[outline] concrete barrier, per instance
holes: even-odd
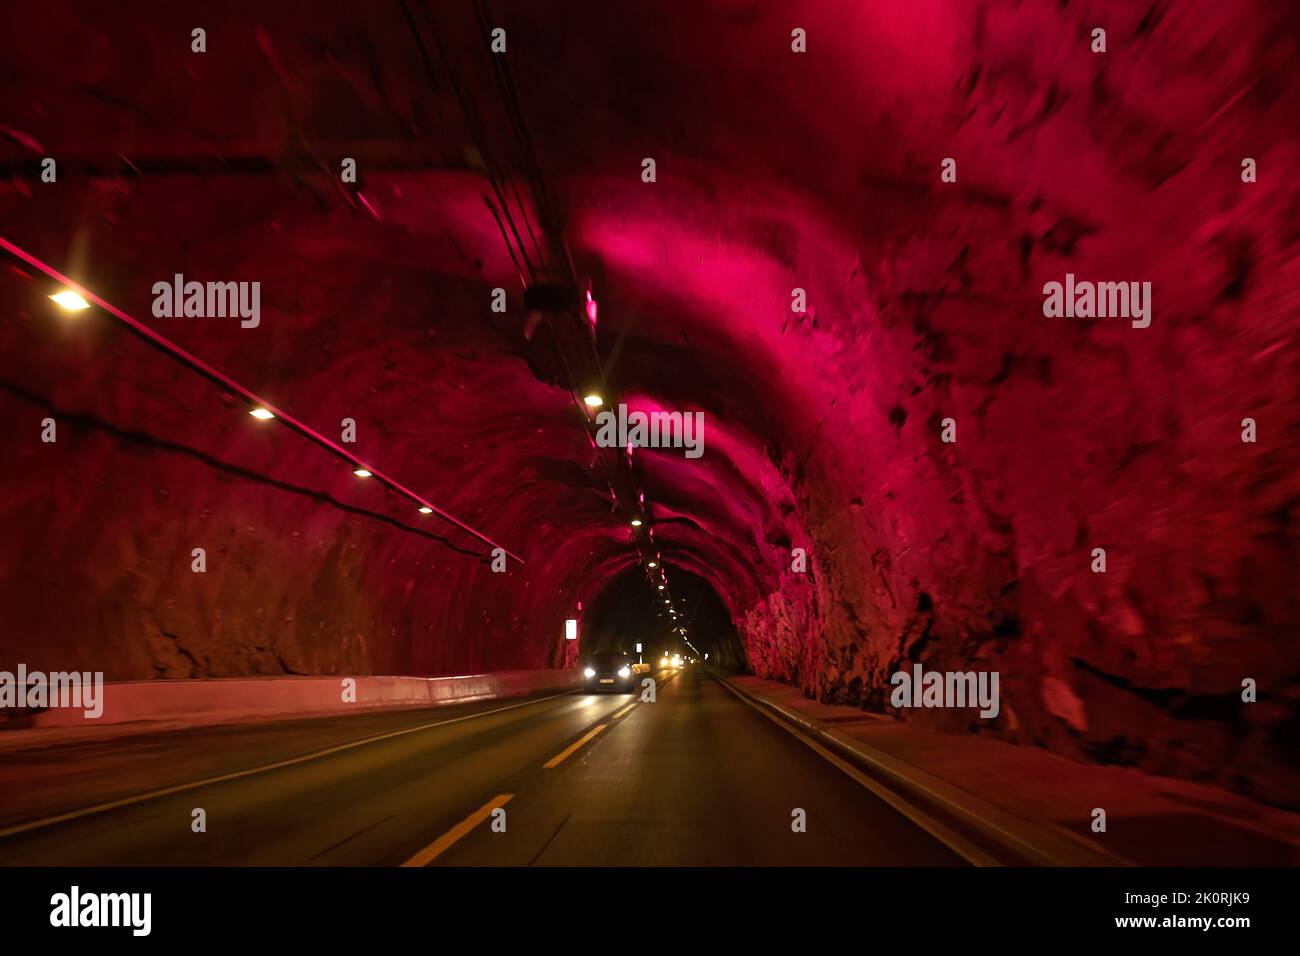
[[[482,674],[426,678],[393,676],[276,677],[236,679],[136,681],[103,684],[103,714],[97,719],[87,719],[81,709],[52,709],[35,714],[31,726],[38,728],[89,727],[143,721],[210,723],[245,720],[284,719],[400,708],[415,708],[520,696],[575,688],[582,682],[579,670],[506,671]],[[355,680],[355,702],[344,701],[344,679]]]

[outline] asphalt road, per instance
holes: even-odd
[[[567,694],[552,697],[317,720],[202,728],[0,752],[0,865],[962,865],[964,860],[697,666],[661,676],[655,703],[627,694]],[[204,811],[206,832],[194,832],[195,809]],[[795,810],[803,810],[804,832],[794,831]]]

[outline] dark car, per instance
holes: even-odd
[[[608,690],[622,692],[630,692],[633,688],[635,677],[635,670],[631,659],[621,654],[605,652],[594,654],[583,668],[584,688],[590,691]]]

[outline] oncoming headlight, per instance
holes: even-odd
[[[594,669],[590,667],[586,667],[583,672],[585,678],[589,679],[595,677],[596,673]]]
[[[618,672],[618,676],[625,679],[631,676],[631,672],[630,667],[626,665],[620,668]]]

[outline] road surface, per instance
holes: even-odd
[[[779,723],[750,706],[699,666],[661,675],[653,704],[632,695],[578,693],[423,710],[149,733],[0,753],[0,864],[11,865],[964,865],[958,855],[885,803]],[[793,827],[799,809],[807,824],[801,833]],[[199,809],[206,829],[196,833]]]

